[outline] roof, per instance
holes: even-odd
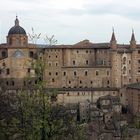
[[[20,26],[19,25],[19,21],[17,17],[16,16],[15,25],[9,30],[8,35],[19,34],[26,35],[26,31]]]
[[[126,87],[128,88],[140,90],[140,82],[132,84],[131,84]]]

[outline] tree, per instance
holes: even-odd
[[[0,106],[1,106],[0,113],[0,131],[1,129],[0,136],[1,134],[3,140],[42,140],[72,140],[70,139],[77,140],[85,140],[86,138],[86,131],[84,126],[80,124],[79,124],[74,120],[72,115],[69,112],[66,107],[55,103],[51,102],[50,98],[50,94],[55,95],[54,91],[45,90],[45,84],[43,80],[43,77],[45,69],[45,63],[43,59],[38,59],[33,65],[34,70],[35,68],[37,81],[36,87],[35,85],[33,90],[28,86],[29,87],[25,90],[21,89],[16,92],[10,93],[3,91],[1,91],[0,97],[1,95]],[[31,77],[29,77],[29,80],[31,80]]]

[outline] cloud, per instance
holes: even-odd
[[[1,38],[2,42],[5,41],[5,37],[7,33],[11,26],[13,26],[16,13],[18,14],[20,21],[20,25],[24,27],[28,33],[31,31],[31,27],[34,27],[37,33],[42,33],[42,36],[46,34],[50,35],[55,34],[60,44],[61,43],[75,43],[80,40],[85,38],[93,40],[95,42],[109,41],[110,39],[111,30],[112,26],[116,26],[115,27],[119,42],[128,42],[130,35],[132,26],[136,29],[136,36],[140,36],[139,31],[140,33],[140,26],[139,28],[140,20],[139,16],[140,14],[140,1],[138,0],[97,0],[11,0],[4,0],[0,7],[0,28]]]

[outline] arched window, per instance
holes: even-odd
[[[126,64],[126,57],[123,57],[123,64]]]
[[[123,74],[126,74],[126,67],[123,67]]]

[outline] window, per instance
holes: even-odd
[[[57,59],[57,54],[56,57]]]
[[[96,76],[100,75],[99,74],[99,71],[96,71]]]
[[[69,84],[71,84],[71,81],[69,81]]]
[[[31,69],[29,67],[28,69],[28,73],[30,73]]]
[[[139,55],[140,54],[140,50],[138,50]]]
[[[51,65],[50,61],[49,63],[48,63],[50,67]]]
[[[75,65],[75,60],[73,60],[73,65]]]
[[[107,84],[110,84],[109,80],[108,79]]]
[[[126,57],[123,57],[123,64],[126,64]]]
[[[79,53],[78,49],[77,52],[78,53]]]
[[[57,61],[55,65],[58,66],[58,65]]]
[[[2,66],[6,66],[5,61],[4,63],[3,61]]]
[[[56,77],[58,74],[58,72],[56,72]]]
[[[9,85],[9,82],[7,80],[6,85]]]
[[[29,55],[32,59],[34,55],[34,53],[35,52],[31,51],[30,50]]]
[[[107,76],[109,76],[109,71],[107,71]]]
[[[93,81],[89,82],[92,84],[93,84]]]
[[[51,57],[49,54],[49,59]]]
[[[52,82],[55,82],[54,78],[53,80],[52,78]]]
[[[80,84],[82,84],[82,81],[80,79]]]
[[[36,79],[35,82],[36,85],[38,83]]]
[[[123,74],[126,74],[126,67],[123,67]]]
[[[63,72],[63,75],[66,76],[66,72]]]
[[[87,76],[87,71],[85,71],[85,76]]]
[[[2,71],[0,68],[0,73],[1,75]]]
[[[27,83],[30,85],[33,83],[30,81]]]
[[[11,85],[14,86],[14,81],[13,82],[12,80]]]
[[[86,53],[88,53],[88,50],[86,50]]]
[[[88,65],[88,60],[86,60],[86,65]]]
[[[50,77],[51,76],[51,72],[49,72]]]
[[[77,75],[75,70],[74,72],[74,76],[76,76]]]
[[[2,57],[5,58],[6,56],[6,52],[4,51],[2,51]]]
[[[24,81],[23,85],[24,83],[24,86],[26,86],[26,82]]]
[[[139,65],[140,63],[140,58],[138,61]]]
[[[10,69],[8,69],[10,68],[6,69],[6,74],[9,75],[10,73]]]

